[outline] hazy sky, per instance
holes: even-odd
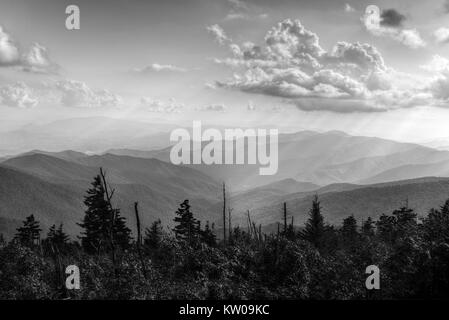
[[[26,123],[44,123],[57,119],[100,115],[150,121],[168,121],[186,124],[193,120],[232,126],[271,126],[287,130],[311,129],[326,130],[343,130],[350,133],[417,141],[449,136],[449,1],[437,0],[423,1],[257,0],[167,0],[163,1],[111,0],[106,1],[16,0],[0,0],[0,125],[5,129]],[[65,29],[65,7],[71,4],[79,5],[81,13],[81,30]],[[380,8],[378,23],[371,21],[372,15],[365,12],[368,5],[376,5]]]

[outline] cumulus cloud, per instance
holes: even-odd
[[[384,26],[395,27],[400,27],[406,19],[406,16],[400,13],[395,9],[387,9],[382,11],[381,16],[380,24]]]
[[[216,81],[215,87],[238,90],[249,93],[267,95],[281,98],[303,110],[326,110],[338,112],[369,112],[428,105],[432,98],[432,92],[424,89],[425,85],[419,83],[410,75],[400,73],[387,66],[381,54],[374,46],[364,43],[337,42],[328,52],[321,47],[318,35],[304,27],[299,20],[291,20],[287,19],[279,23],[266,34],[263,44],[246,43],[239,45],[231,41],[227,43],[227,47],[234,47],[231,57],[215,61],[234,69],[233,77],[224,81]]]
[[[431,72],[439,74],[442,73],[449,72],[449,60],[439,55],[433,55],[431,60],[430,62],[426,64],[421,66],[422,69]]]
[[[222,28],[217,24],[216,24],[206,27],[207,31],[212,34],[217,42],[221,45],[222,45],[226,43],[231,42],[231,40],[226,34]]]
[[[60,103],[65,106],[72,107],[113,107],[118,106],[121,102],[121,97],[118,96],[105,89],[99,90],[93,90],[84,82],[72,80],[64,80],[56,82],[56,88],[61,94]]]
[[[182,111],[185,107],[184,104],[179,103],[178,104],[174,98],[169,99],[169,101],[165,102],[147,97],[142,97],[140,102],[143,107],[148,111],[150,112],[167,113],[178,113]]]
[[[399,13],[388,13],[385,15],[386,12],[397,12],[393,9],[387,10],[382,13],[382,16],[376,7],[370,6],[362,17],[361,19],[367,31],[376,36],[384,37],[388,37],[403,44],[404,45],[414,49],[420,48],[426,46],[425,42],[421,37],[420,33],[415,29],[406,29],[398,28],[405,18],[401,18]]]
[[[449,43],[449,28],[441,27],[434,31],[433,35],[437,43],[441,44],[445,43]]]
[[[185,68],[179,67],[174,65],[153,63],[152,65],[146,66],[142,68],[138,68],[134,69],[135,72],[142,73],[166,72],[181,73],[189,71]]]
[[[28,87],[25,83],[21,82],[17,82],[17,83],[5,86],[0,88],[0,104],[5,105],[10,107],[23,108],[31,108],[35,107],[38,103],[38,99],[34,95],[31,88]]]
[[[12,40],[9,34],[5,32],[1,26],[0,27],[0,66],[7,66],[14,65],[18,63],[20,57],[19,50],[17,46]]]
[[[50,60],[47,48],[35,42],[27,51],[22,52],[17,44],[12,39],[10,35],[4,31],[0,25],[0,67],[8,67],[13,66],[18,67],[27,72],[44,73],[57,73],[59,66]]]
[[[23,70],[31,72],[40,73],[58,73],[59,66],[52,62],[49,56],[48,49],[38,43],[34,43],[28,52],[22,56],[22,60]]]
[[[432,93],[435,98],[441,100],[440,103],[445,103],[449,102],[449,60],[443,57],[438,55],[434,55],[429,63],[421,67],[424,68],[423,69],[433,73],[434,77],[433,78],[428,85],[428,91]]]

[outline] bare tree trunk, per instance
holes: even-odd
[[[111,218],[109,234],[109,238],[111,249],[111,257],[112,263],[114,267],[114,271],[116,278],[118,275],[116,264],[116,256],[115,249],[114,236],[115,214],[115,209],[112,208],[112,205],[111,200],[114,193],[113,189],[110,193],[109,190],[108,185],[106,181],[105,173],[101,167],[100,170],[100,174],[102,179],[103,187],[104,188],[109,208],[111,211]]]
[[[140,219],[138,209],[138,202],[135,202],[134,205],[135,212],[137,225],[137,249],[139,257],[142,267],[142,272],[145,279],[147,279],[147,277],[145,261],[144,261],[141,249],[142,242],[141,229]]]
[[[287,213],[286,202],[283,203],[283,207],[284,223],[284,234],[286,234],[287,228]]]
[[[226,196],[225,183],[223,183],[223,243],[226,244]]]
[[[228,221],[229,225],[228,230],[229,228],[228,233],[229,231],[228,239],[230,242],[232,235],[232,221],[231,214],[233,210],[234,209],[230,208],[228,210]]]
[[[249,235],[251,239],[252,233],[252,225],[250,216],[250,212],[251,211],[247,210],[247,215],[248,229]]]

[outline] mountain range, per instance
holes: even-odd
[[[113,149],[94,155],[79,151],[67,150],[53,152],[36,150],[5,157],[0,160],[0,232],[10,238],[22,220],[31,213],[35,214],[45,231],[54,223],[63,223],[67,232],[73,237],[80,233],[78,225],[84,214],[83,196],[101,167],[105,170],[111,187],[116,189],[112,205],[119,207],[133,230],[135,223],[133,204],[139,202],[142,224],[148,227],[155,219],[161,219],[164,225],[171,225],[177,207],[185,199],[189,199],[195,216],[204,221],[214,222],[220,228],[222,212],[222,182],[226,180],[227,200],[228,208],[232,208],[232,224],[246,226],[248,209],[253,221],[267,225],[275,224],[282,219],[282,204],[286,201],[289,219],[293,218],[296,225],[301,225],[306,219],[314,194],[319,195],[326,221],[339,224],[344,217],[352,214],[360,220],[386,213],[406,204],[424,214],[431,208],[440,206],[449,196],[449,152],[409,143],[403,143],[371,137],[354,137],[341,132],[331,132],[321,133],[305,131],[279,135],[279,172],[273,176],[258,176],[258,165],[174,165],[169,162],[169,148],[142,150],[129,148]]]

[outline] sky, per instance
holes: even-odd
[[[425,141],[449,136],[449,0],[416,1],[412,0],[381,1],[299,0],[170,0],[161,1],[126,0],[75,1],[47,0],[0,0],[0,132],[30,124],[40,124],[66,118],[102,116],[151,122],[164,121],[186,126],[194,120],[200,120],[210,125],[277,128],[281,131],[316,130],[340,130],[353,134],[375,136],[405,141]],[[77,5],[80,10],[80,30],[66,30],[67,5]]]

